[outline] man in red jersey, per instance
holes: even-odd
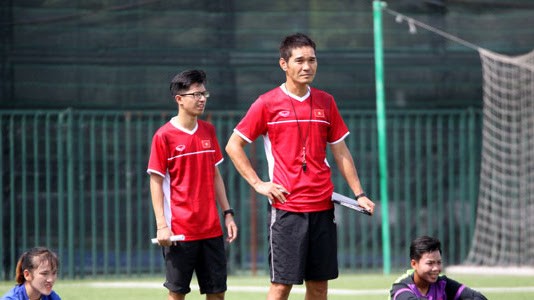
[[[195,271],[201,294],[206,294],[206,299],[224,299],[227,275],[223,236],[216,203],[217,201],[222,211],[227,232],[227,242],[233,242],[237,236],[237,227],[233,218],[234,213],[228,202],[223,181],[217,165],[224,161],[213,124],[197,119],[204,111],[209,93],[205,88],[206,76],[202,70],[188,70],[180,73],[174,77],[170,85],[171,93],[178,106],[178,114],[157,130],[153,137],[149,162],[147,171],[150,176],[150,187],[157,228],[157,239],[160,245],[164,246],[163,251],[166,268],[166,281],[164,285],[169,291],[168,299],[184,299],[186,294],[190,292],[190,282]],[[171,236],[179,241],[171,243]]]
[[[317,59],[315,53],[315,43],[306,35],[298,33],[287,37],[281,42],[279,64],[286,76],[285,83],[260,96],[251,106],[246,115],[236,127],[225,148],[236,168],[248,183],[259,193],[267,196],[271,204],[269,223],[269,260],[271,283],[267,299],[287,299],[293,284],[306,283],[306,299],[327,299],[328,280],[338,277],[337,250],[337,232],[334,217],[334,208],[331,200],[334,187],[331,178],[331,171],[326,159],[326,149],[329,144],[338,167],[357,199],[359,204],[370,212],[374,212],[374,204],[364,193],[351,155],[344,141],[349,132],[339,112],[333,97],[326,92],[310,87],[317,71]],[[252,167],[243,147],[252,141],[263,135],[269,170],[270,182],[262,181]]]

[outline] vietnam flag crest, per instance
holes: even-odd
[[[202,148],[206,149],[210,149],[211,147],[211,141],[209,140],[203,140],[201,141],[202,145]]]
[[[314,109],[314,113],[315,117],[320,118],[324,118],[325,116],[324,110],[322,109]]]

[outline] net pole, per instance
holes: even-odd
[[[377,122],[379,170],[380,178],[380,196],[381,210],[382,236],[383,274],[390,274],[391,270],[390,235],[389,228],[388,203],[388,177],[387,156],[386,133],[386,124],[384,86],[384,73],[382,33],[382,9],[387,3],[377,0],[373,0],[373,7],[374,41],[375,65],[376,91],[376,108]]]

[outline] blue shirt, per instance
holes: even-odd
[[[17,285],[12,289],[5,294],[0,299],[1,300],[29,300],[24,284],[19,284],[21,285]],[[53,291],[52,291],[50,295],[46,296],[42,295],[40,299],[43,300],[61,300],[60,296]]]

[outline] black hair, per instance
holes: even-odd
[[[16,270],[16,274],[15,279],[18,284],[22,284],[26,281],[24,275],[24,270],[32,271],[38,268],[40,264],[47,261],[50,267],[53,272],[57,272],[59,265],[59,261],[57,255],[51,250],[47,248],[43,247],[35,247],[23,253],[20,257],[17,263]]]
[[[316,51],[316,45],[314,41],[306,35],[302,33],[296,33],[285,37],[282,41],[279,49],[280,53],[280,57],[286,61],[288,61],[291,56],[293,49],[303,47],[312,47]]]
[[[189,89],[191,85],[196,84],[204,84],[207,82],[206,75],[205,71],[199,70],[194,69],[192,70],[187,70],[183,71],[178,74],[171,80],[170,87],[170,92],[173,97]]]
[[[419,261],[425,252],[426,253],[433,252],[437,250],[441,253],[442,252],[441,248],[441,244],[439,239],[428,236],[422,236],[413,240],[410,246],[410,259],[414,260]]]

